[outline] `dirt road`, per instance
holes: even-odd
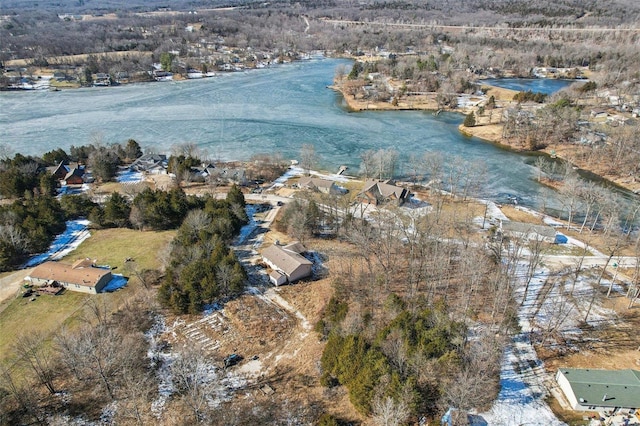
[[[15,296],[19,289],[25,277],[31,273],[32,269],[24,269],[12,273],[1,279],[0,280],[0,303],[1,303],[10,298]]]

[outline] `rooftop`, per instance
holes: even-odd
[[[589,406],[635,408],[640,407],[640,371],[628,369],[621,370],[580,369],[564,368],[558,369],[566,378],[569,382],[577,399],[581,405]]]
[[[298,267],[302,265],[310,265],[313,263],[294,251],[278,245],[272,245],[263,251],[262,255],[284,272],[288,276],[295,272]],[[299,247],[295,248],[299,250]]]
[[[72,266],[67,264],[51,261],[43,263],[35,268],[30,275],[31,278],[46,280],[66,282],[85,286],[92,287],[96,285],[102,277],[112,272],[108,269],[89,266]]]

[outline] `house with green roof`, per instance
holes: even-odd
[[[640,408],[640,371],[628,369],[621,370],[582,369],[560,368],[556,375],[556,380],[571,406],[574,410],[591,411],[599,411],[616,408],[633,409]]]

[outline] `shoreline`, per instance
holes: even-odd
[[[553,157],[568,162],[579,169],[594,175],[610,184],[640,196],[640,180],[630,177],[614,176],[597,167],[589,167],[575,156],[580,152],[581,147],[576,145],[560,145],[550,144],[545,148],[534,151],[527,149],[520,145],[510,143],[502,137],[502,123],[494,121],[491,115],[487,121],[486,113],[478,118],[481,124],[471,127],[466,127],[461,123],[458,127],[459,132],[466,137],[474,137],[485,143],[489,143],[506,150],[527,154],[540,153],[548,157]],[[345,94],[340,86],[335,83],[327,87],[340,93],[349,111],[355,112],[368,111],[400,111],[404,110],[417,111],[430,111],[436,114],[440,111],[454,112],[463,115],[473,112],[477,114],[477,106],[458,107],[453,109],[439,109],[434,95],[433,99],[426,99],[429,95],[413,101],[401,100],[395,106],[388,102],[372,101],[357,99],[352,95]],[[494,86],[486,86],[490,88],[487,92],[493,94],[498,102],[503,104],[494,115],[500,117],[506,104],[510,102],[509,96],[513,96],[516,92],[508,89],[498,88]]]

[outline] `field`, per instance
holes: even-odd
[[[9,364],[13,363],[11,347],[20,336],[38,331],[48,337],[65,324],[73,326],[75,320],[81,317],[85,310],[86,305],[90,300],[106,302],[115,307],[132,295],[141,285],[133,279],[128,286],[118,292],[102,294],[94,296],[67,291],[57,296],[41,295],[33,301],[29,298],[23,298],[18,295],[15,299],[6,302],[6,307],[0,313],[0,364]],[[77,259],[86,257],[96,259],[100,265],[107,264],[115,268],[114,273],[122,273],[125,258],[132,258],[140,268],[160,268],[158,253],[162,252],[173,237],[174,232],[143,232],[124,229],[108,229],[106,230],[92,231],[92,236],[62,261],[71,262]]]

